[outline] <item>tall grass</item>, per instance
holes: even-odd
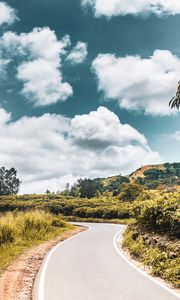
[[[54,216],[48,212],[40,211],[36,210],[36,211],[8,213],[0,217],[0,269],[8,265],[10,261],[23,251],[27,247],[36,244],[54,237],[67,230],[74,227],[62,220],[60,216]]]
[[[180,288],[180,251],[179,253],[180,247],[179,242],[174,242],[168,238],[167,240],[159,238],[159,242],[152,240],[151,234],[143,233],[138,232],[134,230],[133,226],[127,228],[124,234],[123,247],[129,250],[130,254],[135,258],[140,261],[145,265],[149,267],[152,275],[161,277],[171,283],[175,288]]]

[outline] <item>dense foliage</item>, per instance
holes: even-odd
[[[96,178],[98,179],[79,179],[77,183],[72,187],[70,193],[68,193],[72,196],[80,196],[80,198],[87,198],[89,199],[95,197],[98,193],[102,193],[104,191],[103,186],[103,185],[100,179]]]
[[[162,169],[154,168],[144,171],[144,177],[137,177],[137,183],[141,184],[141,185],[145,186],[149,189],[155,189],[161,186],[165,188],[163,189],[167,188],[171,189],[174,187],[172,186],[180,185],[180,163],[168,163],[164,164]]]
[[[130,254],[135,258],[139,260],[150,268],[150,272],[155,276],[159,276],[173,284],[175,287],[180,288],[180,245],[178,241],[173,240],[163,237],[163,238],[159,235],[152,235],[151,233],[147,234],[147,233],[137,229],[133,227],[128,227],[124,234],[123,248],[124,247],[129,250]]]
[[[90,199],[82,198],[67,197],[56,194],[47,194],[45,195],[36,195],[8,196],[0,197],[0,212],[5,212],[17,210],[22,211],[32,210],[36,209],[41,209],[57,215],[60,214],[64,215],[66,217],[96,218],[105,219],[126,219],[131,217],[130,207],[132,203],[120,201],[118,197],[112,197],[111,193],[103,196]]]
[[[143,188],[139,184],[132,182],[133,183],[124,184],[122,185],[120,190],[119,197],[122,201],[132,201],[136,200],[137,197],[143,192]]]
[[[65,195],[74,196],[72,197],[89,198],[87,199],[93,198],[99,195],[103,195],[104,193],[109,192],[116,196],[121,195],[121,200],[124,196],[124,201],[128,200],[133,201],[137,196],[134,187],[134,197],[130,192],[129,195],[124,191],[125,187],[126,187],[133,192],[133,184],[136,184],[137,194],[140,189],[139,185],[146,189],[152,190],[156,189],[161,190],[168,190],[172,191],[175,187],[180,186],[180,163],[165,163],[167,164],[156,166],[148,166],[146,170],[142,172],[141,176],[134,176],[135,171],[129,176],[125,176],[119,175],[106,178],[84,179],[79,179],[77,183],[72,186],[71,189],[67,189],[65,192]],[[128,184],[132,184],[132,190],[131,188]],[[137,171],[142,169],[140,167]]]
[[[132,211],[133,215],[139,224],[145,227],[154,231],[165,232],[170,235],[180,237],[180,193],[161,193],[155,192],[157,193],[151,193],[149,192],[144,194],[144,196],[140,196],[134,203],[132,207]]]
[[[111,192],[115,195],[116,195],[120,192],[121,186],[125,183],[126,183],[130,182],[129,178],[124,176],[118,175],[118,176],[105,179],[106,178],[84,179],[80,179],[71,187],[70,191],[66,190],[65,194],[71,196],[83,198],[87,198],[89,199],[99,195],[101,195],[106,192]]]

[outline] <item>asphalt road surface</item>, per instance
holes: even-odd
[[[53,251],[45,261],[40,274],[40,279],[37,288],[36,299],[41,300],[176,300],[180,297],[174,295],[139,272],[120,256],[116,250],[113,242],[114,236],[124,227],[119,225],[97,224],[83,224],[91,226],[91,230],[85,232],[74,237],[66,242],[61,244],[57,247]]]

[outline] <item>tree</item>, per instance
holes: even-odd
[[[71,188],[71,190],[70,194],[73,194],[74,196],[78,195],[82,198],[88,198],[88,199],[92,198],[96,196],[98,192],[102,193],[104,187],[103,186],[103,185],[99,179],[79,179],[77,183]]]
[[[48,195],[52,193],[51,192],[48,188],[45,193]]]
[[[180,82],[179,80],[176,94],[175,98],[174,96],[169,103],[169,105],[171,108],[175,108],[179,109],[180,107]]]
[[[123,201],[134,201],[144,190],[142,186],[136,183],[132,182],[133,183],[126,183],[122,185],[120,194],[119,195],[119,199]]]
[[[4,167],[1,167],[0,170],[0,195],[13,195],[18,193],[20,184],[21,183],[19,179],[15,176],[17,176],[17,171],[13,168],[9,169],[9,170]]]

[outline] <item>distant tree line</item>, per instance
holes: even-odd
[[[72,186],[70,190],[66,190],[66,193],[70,196],[84,198],[88,198],[88,199],[101,195],[106,192],[112,192],[114,196],[119,194],[120,190],[120,187],[125,183],[129,183],[129,179],[127,177],[118,175],[116,179],[111,181],[107,184],[103,184],[105,179],[100,178],[90,179],[84,178],[86,179],[80,179]]]

